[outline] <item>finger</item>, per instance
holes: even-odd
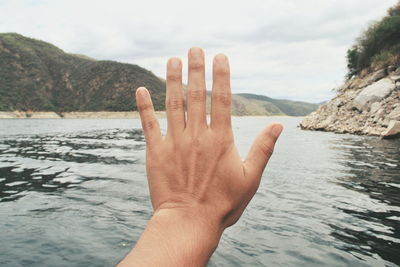
[[[259,184],[262,174],[273,152],[275,144],[283,129],[282,124],[274,123],[267,126],[258,136],[255,140],[244,162],[244,168],[246,177],[256,183]]]
[[[154,108],[151,99],[150,95],[146,88],[141,87],[136,90],[136,99],[137,105],[141,120],[142,126],[146,140],[147,145],[150,147],[157,143],[161,140],[161,134],[159,124],[157,119],[155,115]]]
[[[206,92],[205,77],[204,54],[201,48],[194,47],[189,50],[188,57],[189,61],[187,98],[187,127],[206,126]]]
[[[230,76],[230,72],[228,59],[224,54],[219,54],[214,58],[213,65],[213,79],[212,94],[211,117],[211,127],[215,129],[216,128],[225,129],[231,126],[231,99]]]
[[[182,89],[182,64],[179,58],[171,58],[167,64],[167,76],[166,85],[167,89],[166,98],[166,104],[167,118],[168,126],[167,133],[171,132],[172,134],[174,133],[183,131],[185,124],[184,103]]]

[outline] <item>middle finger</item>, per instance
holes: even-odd
[[[201,48],[194,47],[189,50],[188,57],[189,64],[188,69],[188,77],[187,100],[187,126],[191,128],[205,127],[207,125],[206,118],[206,95],[205,74],[204,53]]]

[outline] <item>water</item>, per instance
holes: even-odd
[[[253,138],[264,125],[273,120],[283,123],[286,128],[278,143],[276,151],[265,173],[259,190],[240,220],[236,225],[226,230],[218,248],[208,266],[398,266],[400,262],[400,140],[381,140],[377,138],[304,131],[297,128],[300,118],[263,118],[234,118],[234,133],[240,153],[244,156]],[[128,252],[141,233],[152,212],[147,187],[144,164],[145,145],[139,120],[0,120],[0,266],[114,266]],[[161,126],[165,129],[164,119]]]

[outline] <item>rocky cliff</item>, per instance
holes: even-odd
[[[300,125],[302,129],[329,131],[340,133],[347,133],[379,136],[386,137],[394,137],[400,135],[400,67],[390,66],[371,73],[357,76],[352,79],[347,81],[343,87],[339,91],[337,96],[327,103],[319,107],[318,110],[312,113],[303,120]]]
[[[379,135],[383,137],[392,137],[400,135],[400,13],[400,0],[394,6],[388,9],[386,16],[369,24],[366,30],[357,38],[355,43],[347,52],[347,66],[346,83],[340,88],[336,97],[305,118],[299,125],[304,129],[331,131],[341,133],[347,133],[371,135]]]

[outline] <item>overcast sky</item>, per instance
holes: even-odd
[[[206,54],[207,66],[211,67],[212,56],[220,52],[229,55],[231,66],[233,92],[245,92],[266,95],[271,97],[316,102],[327,100],[333,96],[331,89],[341,85],[346,71],[345,52],[371,21],[380,19],[389,7],[395,4],[397,0],[296,0],[196,1],[154,1],[150,0],[134,1],[94,1],[60,0],[36,1],[0,0],[0,32],[17,32],[27,36],[50,42],[67,52],[83,54],[98,59],[106,59],[137,64],[152,71],[160,77],[165,77],[165,61],[172,56],[179,56],[186,63],[187,49],[193,46],[204,47]],[[207,75],[209,82],[212,69],[208,68]]]

